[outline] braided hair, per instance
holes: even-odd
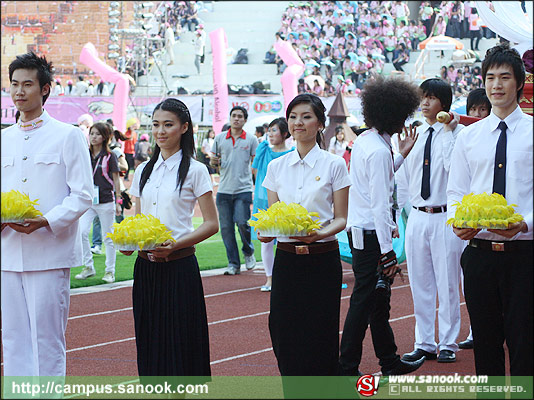
[[[157,109],[174,113],[178,118],[182,124],[188,123],[187,131],[181,136],[180,147],[182,151],[182,159],[179,166],[178,171],[176,187],[181,192],[182,187],[189,170],[191,159],[194,154],[194,149],[193,126],[190,114],[186,105],[180,100],[173,98],[168,98],[157,105],[153,112],[153,116]],[[151,174],[155,164],[159,157],[160,153],[160,147],[156,144],[152,155],[142,172],[140,180],[140,193],[142,193],[143,189]]]

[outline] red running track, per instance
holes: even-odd
[[[211,275],[203,277],[209,327],[212,374],[222,376],[270,376],[279,374],[271,345],[268,328],[269,294],[259,290],[265,279],[262,268],[251,271],[243,272],[238,276]],[[131,293],[131,286],[121,283],[97,287],[97,293],[80,293],[72,291],[70,314],[67,330],[67,374],[71,376],[136,376],[137,372]],[[407,276],[405,284],[397,278],[392,290],[391,324],[394,331],[399,355],[413,350],[414,326],[413,305]],[[448,364],[427,361],[415,374],[475,374],[472,350],[458,350],[457,362]],[[364,343],[364,351],[360,370],[365,373],[375,373],[380,371],[368,330]],[[344,272],[343,281],[349,287],[342,290],[340,332],[344,322],[354,281],[352,270],[349,264],[343,263]],[[466,338],[469,328],[465,304],[462,296],[461,315],[463,321],[458,341]]]

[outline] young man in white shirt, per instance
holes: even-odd
[[[446,225],[446,209],[447,201],[446,188],[451,155],[456,136],[463,126],[458,124],[457,118],[448,124],[443,124],[437,121],[437,114],[442,111],[449,111],[452,101],[452,90],[450,84],[440,79],[432,78],[424,81],[420,86],[422,93],[421,108],[425,121],[419,128],[420,138],[406,159],[398,174],[398,184],[407,188],[410,203],[412,207],[406,228],[405,247],[416,322],[414,351],[403,355],[403,360],[412,361],[424,356],[429,360],[448,363],[457,361],[455,354],[458,349],[456,341],[460,328],[460,309],[459,292],[460,270],[459,260],[463,249],[462,244]],[[436,294],[439,301],[438,319],[439,325],[439,344],[435,340],[435,308]]]
[[[242,242],[242,251],[245,257],[246,270],[252,270],[256,264],[254,253],[254,247],[251,237],[251,228],[248,222],[251,216],[252,194],[253,188],[251,164],[256,153],[258,142],[254,135],[246,133],[243,129],[248,117],[246,109],[240,106],[234,106],[230,112],[230,129],[216,136],[211,151],[213,155],[210,159],[210,164],[215,167],[220,166],[220,181],[216,199],[216,203],[219,214],[219,220],[222,238],[225,245],[228,261],[228,266],[224,275],[240,275],[240,261],[239,252],[235,236],[235,225],[237,225]]]
[[[370,325],[376,355],[379,359],[383,375],[399,375],[411,372],[420,367],[424,361],[424,356],[413,362],[403,361],[396,353],[397,349],[389,320],[390,300],[391,294],[390,285],[395,274],[400,271],[392,244],[392,237],[398,237],[398,229],[393,219],[394,172],[398,164],[394,157],[391,145],[391,135],[402,132],[405,121],[419,106],[419,96],[417,87],[402,80],[391,79],[385,80],[380,77],[376,81],[368,82],[362,92],[362,105],[365,124],[371,128],[359,135],[354,143],[351,154],[351,166],[350,175],[352,184],[349,190],[349,203],[347,227],[352,254],[352,264],[355,277],[355,283],[344,327],[340,350],[340,374],[347,376],[361,375],[358,369],[362,354],[362,343],[368,326]],[[399,141],[399,147],[403,156],[407,156],[417,137],[412,132],[404,139]]]
[[[476,194],[496,192],[502,194],[509,204],[515,204],[515,211],[523,216],[523,220],[504,229],[489,229],[453,228],[455,234],[461,239],[469,242],[462,255],[461,264],[464,274],[465,296],[473,334],[476,375],[505,376],[504,340],[508,347],[510,362],[510,376],[533,376],[532,342],[533,330],[533,179],[533,117],[522,112],[518,104],[525,83],[525,69],[519,53],[505,44],[499,44],[488,51],[482,65],[482,73],[487,95],[492,105],[490,116],[467,127],[459,134],[452,154],[450,175],[447,190],[448,217],[453,218],[456,210],[455,203],[461,201],[463,196],[472,192]]]
[[[2,131],[1,142],[2,175],[1,192],[16,190],[26,193],[33,200],[38,200],[37,208],[43,215],[16,223],[1,223],[1,301],[4,376],[64,376],[66,372],[66,348],[65,335],[70,299],[70,268],[82,265],[81,236],[78,229],[78,220],[92,204],[93,183],[87,142],[81,130],[74,126],[55,120],[42,108],[50,92],[52,64],[31,52],[16,58],[9,66],[10,91],[12,99],[20,114],[19,122]]]

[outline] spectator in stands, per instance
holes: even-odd
[[[87,82],[85,82],[84,77],[80,75],[78,78],[78,82],[76,84],[76,96],[84,96],[87,90],[88,86]]]
[[[241,264],[235,234],[235,225],[237,224],[243,246],[242,250],[244,254],[246,269],[250,270],[255,267],[254,246],[251,239],[251,228],[248,222],[250,218],[250,207],[252,203],[252,176],[250,165],[254,158],[258,142],[254,135],[246,133],[243,128],[248,116],[247,110],[240,106],[234,106],[230,112],[231,127],[227,132],[216,136],[213,144],[210,162],[213,167],[220,167],[220,179],[219,188],[216,199],[222,238],[225,245],[228,261],[228,266],[224,275],[240,275]]]
[[[310,91],[310,89],[308,85],[304,80],[303,78],[300,78],[298,82],[298,84],[297,88],[298,94],[305,93]]]
[[[395,2],[392,7],[392,11],[391,14],[395,19],[397,27],[402,21],[406,26],[408,23],[408,18],[410,15],[410,11],[406,2],[402,1],[395,1]]]
[[[393,54],[393,63],[394,67],[397,71],[401,71],[404,72],[402,66],[408,63],[410,58],[409,50],[405,45],[404,43],[398,43],[396,49]]]
[[[434,12],[430,1],[422,1],[421,4],[419,12],[420,19],[425,27],[425,31],[426,35],[430,36],[432,32],[432,19]]]
[[[197,74],[201,75],[200,74],[200,67],[201,61],[204,55],[204,48],[205,46],[203,37],[201,31],[197,30],[195,33],[196,36],[193,42],[194,44],[195,58],[194,63],[197,70]]]
[[[432,31],[432,35],[434,36],[445,35],[446,29],[446,25],[447,25],[442,15],[439,15],[433,26]]]
[[[463,5],[461,1],[457,0],[453,4],[451,8],[451,16],[448,24],[450,31],[448,35],[454,38],[461,38],[461,22],[463,19]]]
[[[166,65],[173,65],[175,57],[174,52],[175,39],[173,30],[169,23],[166,23],[165,26],[166,27],[165,32],[165,48],[169,56],[169,63]]]
[[[470,42],[470,46],[471,50],[479,51],[479,43],[482,36],[480,24],[482,23],[475,7],[474,6],[471,10],[468,20],[469,20]]]
[[[324,94],[324,92],[323,87],[322,87],[317,79],[315,79],[314,82],[314,87],[312,88],[312,92],[316,94],[317,96],[321,96],[321,98]]]
[[[55,85],[53,90],[52,91],[52,96],[57,96],[64,95],[64,91],[59,78],[55,80]]]

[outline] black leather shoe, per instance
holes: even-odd
[[[395,366],[395,367],[389,370],[383,370],[381,374],[385,376],[394,375],[400,375],[407,374],[416,370],[424,363],[425,359],[424,356],[419,359],[413,362],[400,360]]]
[[[473,340],[466,339],[466,340],[459,343],[458,345],[460,349],[473,349],[474,347]]]
[[[437,359],[437,362],[442,363],[451,363],[456,361],[455,353],[453,351],[447,350],[443,349],[445,350],[441,350]]]
[[[412,362],[418,360],[422,357],[424,356],[427,360],[434,360],[437,358],[437,354],[428,352],[421,349],[417,349],[413,351],[414,352],[404,354],[401,359],[404,361],[408,361]]]

